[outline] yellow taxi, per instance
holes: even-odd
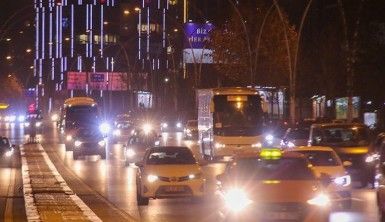
[[[222,220],[231,221],[304,221],[312,222],[323,221],[328,221],[330,209],[330,199],[328,194],[323,188],[323,186],[314,173],[311,165],[303,154],[292,152],[285,153],[280,150],[272,149],[264,149],[256,154],[240,154],[235,156],[233,161],[227,166],[225,172],[217,176],[218,189],[217,193],[220,199],[220,206],[219,215]]]
[[[352,162],[346,161],[342,162],[338,155],[332,148],[328,147],[314,147],[303,146],[287,150],[295,152],[300,153],[306,156],[308,160],[313,166],[313,170],[318,178],[322,178],[323,176],[327,176],[331,178],[331,183],[326,186],[327,191],[329,192],[334,203],[341,206],[346,209],[351,208],[351,194],[352,188],[350,175],[346,171],[345,167],[351,166]]]
[[[148,205],[149,199],[172,198],[191,197],[194,201],[199,201],[203,200],[205,189],[205,180],[202,174],[201,168],[190,149],[186,147],[161,146],[151,148],[146,151],[142,162],[136,163],[139,168],[136,181],[137,185],[137,199],[138,205]]]

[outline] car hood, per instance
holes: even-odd
[[[186,176],[190,174],[196,174],[201,172],[201,168],[196,164],[193,164],[189,165],[146,165],[144,170],[146,174],[153,174],[158,176],[169,177],[179,177]]]
[[[332,177],[332,178],[341,177],[339,176],[344,176],[346,171],[345,170],[343,166],[315,166],[314,165],[313,170],[317,177],[320,177],[322,173],[326,174]]]
[[[253,200],[260,202],[260,201],[267,202],[305,202],[310,199],[315,197],[320,191],[321,193],[320,186],[316,180],[311,180],[309,181],[305,180],[291,181],[269,180],[265,180],[267,181],[262,181],[255,186],[249,192],[254,194],[250,195]]]

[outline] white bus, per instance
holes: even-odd
[[[211,89],[200,89],[196,92],[198,108],[198,126],[200,146],[202,154],[205,158],[212,160],[234,155],[234,153],[261,148],[263,146],[269,145],[271,138],[263,134],[263,122],[264,117],[262,106],[261,98],[257,90],[250,88],[215,88]]]

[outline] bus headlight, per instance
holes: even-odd
[[[142,128],[145,134],[149,134],[152,130],[152,126],[151,125],[147,123],[148,124],[144,124]]]
[[[53,114],[51,117],[51,121],[55,122],[58,121],[59,117],[58,114]]]
[[[182,125],[179,121],[176,125],[177,128],[181,128],[182,126]]]
[[[82,143],[81,141],[76,140],[74,143],[75,147],[80,147]]]
[[[7,157],[11,157],[13,154],[13,150],[8,150],[10,151],[5,152],[5,156]]]
[[[43,122],[36,122],[35,125],[37,127],[41,127],[42,123]]]
[[[24,125],[25,127],[29,127],[30,125],[30,123],[29,122],[25,122]]]
[[[152,183],[158,180],[158,176],[154,175],[151,175],[151,174],[147,176],[147,181],[151,183]]]
[[[220,149],[220,148],[224,148],[227,146],[225,144],[219,143],[215,143],[215,148]]]
[[[338,177],[333,180],[335,184],[342,186],[349,186],[351,183],[351,179],[350,175],[344,175],[346,176]]]
[[[106,134],[110,132],[110,128],[111,129],[109,124],[107,123],[103,123],[99,126],[99,130],[104,134]]]
[[[229,190],[224,194],[224,199],[226,207],[230,210],[234,212],[239,212],[241,211],[249,205],[252,201],[248,198],[246,193],[244,190],[237,188],[233,188]]]
[[[307,201],[308,204],[313,205],[314,205],[322,207],[328,206],[330,203],[330,198],[326,195],[322,193],[313,198]]]

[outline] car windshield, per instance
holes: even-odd
[[[274,160],[267,160],[255,158],[247,158],[236,161],[229,169],[230,175],[242,180],[275,180],[314,180],[314,176],[311,170],[308,166],[308,162],[304,159],[300,158],[282,158]]]
[[[333,152],[329,151],[295,151],[304,154],[312,165],[315,166],[339,166],[340,164],[336,156]]]
[[[302,129],[299,128],[295,129],[291,129],[288,134],[287,137],[287,139],[292,140],[307,140],[309,137],[309,131],[311,130],[307,129]]]
[[[155,148],[151,150],[147,158],[146,164],[149,165],[164,165],[183,164],[181,165],[195,164],[196,160],[193,155],[191,151],[187,148],[183,147],[162,147],[160,148]]]
[[[313,142],[318,145],[333,146],[349,147],[350,146],[365,146],[369,145],[369,133],[365,127],[358,127],[354,126],[352,127],[346,126],[348,127],[329,127],[320,129],[316,129],[313,135]]]

